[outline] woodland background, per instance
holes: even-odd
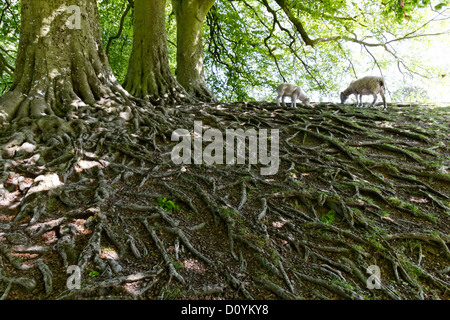
[[[247,299],[272,300],[279,299],[432,300],[449,299],[450,131],[448,96],[448,1],[332,1],[244,0],[240,1],[180,0],[167,1],[5,0],[0,6],[0,299]],[[170,137],[178,127],[192,131],[194,121],[202,121],[204,129],[280,129],[280,169],[271,177],[260,176],[260,165],[175,165],[169,157],[175,144]],[[351,80],[369,74],[386,76],[389,108],[345,106],[335,99]],[[283,107],[275,105],[275,87],[282,81],[297,83],[312,99],[312,106]],[[65,24],[71,15],[66,9],[73,4],[81,8],[81,28],[72,30]],[[380,268],[380,290],[367,287],[371,265]],[[81,286],[77,289],[68,288],[69,269],[75,266],[80,270]]]

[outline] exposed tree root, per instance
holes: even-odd
[[[164,110],[150,106],[144,107],[131,104],[116,110],[100,104],[95,108],[80,108],[73,111],[73,120],[50,116],[16,119],[0,130],[1,157],[0,186],[0,294],[2,299],[39,298],[51,299],[144,298],[166,299],[215,297],[249,299],[448,299],[450,283],[448,278],[450,193],[448,186],[449,132],[439,137],[432,133],[433,127],[412,134],[410,119],[393,111],[389,117],[378,111],[331,104],[301,109],[282,109],[268,103],[250,103],[167,106]],[[193,130],[195,120],[202,121],[205,128],[228,129],[280,129],[280,167],[274,176],[260,176],[261,164],[215,165],[174,164],[169,156],[175,143],[170,141],[171,133],[178,128]],[[81,290],[71,290],[66,287],[68,266],[77,266],[81,273]],[[378,266],[381,273],[380,289],[368,289],[368,266]]]

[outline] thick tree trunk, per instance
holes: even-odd
[[[203,44],[202,40],[203,24],[206,15],[214,3],[214,0],[172,0],[173,7],[176,15],[177,25],[177,64],[176,77],[178,81],[185,89],[189,94],[200,100],[209,102],[217,100],[207,87],[204,76],[203,57]]]
[[[115,79],[102,46],[97,4],[95,0],[22,0],[22,23],[18,56],[11,91],[0,98],[0,121],[8,121],[27,117],[36,118],[48,116],[56,116],[71,119],[76,109],[91,106],[101,99],[108,98],[119,102],[130,97]]]
[[[170,69],[169,64],[167,42],[167,38],[165,30],[166,18],[165,14],[166,0],[136,0],[134,9],[133,30],[134,34],[132,51],[129,62],[127,74],[123,85],[128,92],[136,97],[145,99],[157,104],[171,103],[190,100],[182,86],[176,80]]]

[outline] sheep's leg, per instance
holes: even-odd
[[[361,108],[365,105],[363,105],[362,96],[364,95],[360,94],[359,97],[359,104]]]
[[[296,108],[296,104],[297,98],[295,95],[291,97],[292,101],[292,104],[293,108]]]
[[[381,91],[380,94],[383,101],[384,110],[383,108],[384,111],[387,107],[385,96],[383,91]]]
[[[377,99],[377,95],[378,94],[374,93],[373,94],[374,99],[371,105],[372,108],[375,104]]]
[[[277,106],[280,106],[279,100],[281,96],[279,95],[277,95],[276,102]]]
[[[282,103],[283,107],[286,107],[285,102],[285,95],[283,95],[282,98]]]

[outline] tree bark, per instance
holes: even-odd
[[[203,27],[203,23],[206,15],[214,4],[214,0],[172,0],[177,23],[177,61],[176,78],[189,94],[202,101],[211,102],[216,100],[215,96],[211,93],[206,84],[204,76],[203,53],[203,43],[202,39]]]
[[[181,85],[176,80],[170,69],[167,42],[166,30],[165,26],[166,22],[165,10],[166,6],[166,0],[136,0],[134,9],[133,20],[133,47],[129,62],[127,74],[123,85],[128,92],[136,97],[148,100],[155,104],[174,103],[190,100],[188,95]]]
[[[109,98],[119,103],[131,97],[120,85],[115,78],[110,67],[102,46],[97,4],[95,0],[22,0],[22,20],[18,54],[14,76],[14,80],[10,91],[0,98],[0,122],[28,117],[37,118],[48,116],[56,116],[69,119],[75,116],[73,111],[79,108],[86,108],[93,105],[102,99]]]

